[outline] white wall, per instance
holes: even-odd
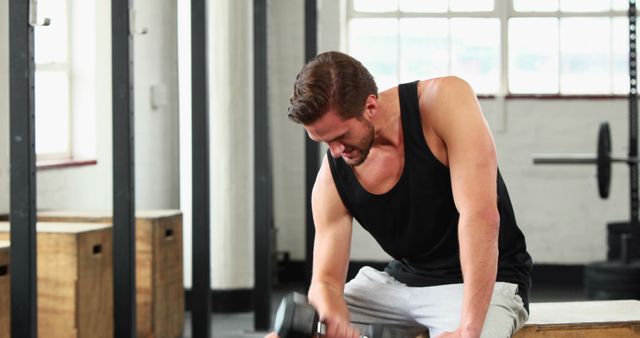
[[[613,154],[626,157],[628,144],[627,119],[628,110],[626,100],[604,100],[600,101],[578,100],[547,101],[527,100],[513,100],[506,104],[506,122],[504,130],[494,130],[501,170],[508,186],[520,226],[526,236],[530,251],[536,263],[569,263],[576,264],[605,259],[606,255],[606,222],[629,220],[629,206],[628,170],[626,165],[614,166],[611,194],[609,200],[602,200],[598,197],[595,166],[533,166],[532,153],[595,153],[599,123],[609,120],[612,132]],[[496,112],[487,104],[483,103],[485,114]]]
[[[73,0],[72,8],[76,9],[71,29],[74,44],[72,86],[74,93],[72,106],[75,125],[74,130],[81,157],[95,156],[97,166],[38,171],[38,209],[110,209],[112,205],[112,140],[110,15],[110,4],[106,2],[89,3],[78,0]],[[177,61],[176,0],[153,1],[135,1],[137,30],[147,27],[147,34],[134,36],[135,127],[136,205],[137,209],[164,208],[179,208]],[[157,94],[155,102],[151,99],[152,87]]]
[[[211,268],[211,286],[215,289],[241,289],[252,288],[254,283],[253,262],[253,221],[254,217],[253,198],[253,91],[252,7],[248,2],[226,0],[207,3],[208,43],[208,75],[210,136],[210,166]],[[180,41],[180,113],[181,133],[180,137],[181,183],[180,200],[184,214],[185,238],[185,285],[188,289],[192,284],[191,238],[192,234],[191,183],[191,82],[190,41]],[[190,6],[182,2],[179,6],[179,36],[189,37],[190,32]]]
[[[136,30],[146,29],[147,33],[143,35],[136,34],[134,55],[135,75],[135,111],[136,181],[136,209],[179,208],[179,169],[178,152],[179,148],[178,89],[177,0],[136,0],[134,4],[136,11]]]
[[[192,248],[191,244],[192,232],[192,192],[191,165],[192,161],[191,132],[191,73],[191,40],[187,38],[181,38],[190,36],[191,29],[190,6],[190,1],[179,1],[177,6],[178,26],[178,45],[179,95],[179,123],[180,127],[179,158],[180,165],[179,169],[180,173],[180,208],[183,213],[183,252],[184,268],[183,270],[185,286],[189,288],[192,286]]]
[[[0,76],[0,213],[7,213],[9,210],[9,75],[9,58],[8,47],[9,43],[8,20],[8,0],[0,0],[0,74],[7,74],[4,76]]]
[[[251,2],[230,0],[209,2],[209,65],[210,121],[211,203],[212,287],[218,289],[241,288],[251,288],[254,282],[253,263],[253,223],[254,219],[253,196],[253,53],[252,30],[253,16]]]
[[[269,8],[268,62],[269,66],[269,103],[272,143],[274,221],[277,231],[277,246],[279,250],[291,251],[293,259],[303,259],[305,249],[305,237],[304,163],[304,143],[305,133],[301,127],[289,121],[287,117],[287,109],[293,86],[293,81],[303,63],[304,57],[303,1],[293,0],[271,0]]]

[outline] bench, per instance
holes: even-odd
[[[534,303],[530,303],[530,318],[523,328],[515,334],[513,338],[552,338],[611,338],[620,337],[629,338],[640,337],[640,300],[613,300],[611,301],[591,301]]]

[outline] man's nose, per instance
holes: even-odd
[[[331,153],[332,157],[337,158],[341,156],[341,155],[344,151],[345,147],[344,145],[338,142],[332,142],[328,144],[329,149]]]

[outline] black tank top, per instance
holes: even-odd
[[[418,104],[417,82],[399,85],[399,94],[404,144],[404,168],[400,178],[394,187],[384,194],[371,194],[361,186],[351,167],[340,158],[335,159],[327,152],[333,178],[342,201],[351,214],[375,239],[388,254],[394,258],[385,270],[397,280],[412,287],[431,286],[463,282],[458,247],[458,224],[459,214],[454,204],[449,169],[433,155],[424,138]],[[497,203],[500,216],[499,245],[499,256],[497,280],[519,284],[518,292],[528,310],[528,296],[530,285],[531,258],[527,251],[524,237],[517,225],[507,189],[498,170],[497,189]]]

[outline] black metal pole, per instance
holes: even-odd
[[[307,285],[309,285],[311,278],[313,262],[313,246],[315,235],[315,229],[311,205],[311,194],[319,166],[319,148],[318,144],[308,138],[305,132],[305,185],[306,207],[306,249],[305,270]],[[308,61],[317,55],[317,0],[305,0],[304,14],[305,20],[304,28],[305,34],[305,61]]]
[[[9,0],[9,11],[10,105],[10,221],[11,256],[10,260],[11,272],[11,337],[16,338],[37,338],[37,332],[36,228],[36,177],[35,154],[34,66],[34,32],[29,23],[29,1]]]
[[[211,302],[210,227],[210,186],[209,153],[209,124],[207,46],[207,8],[205,0],[191,0],[191,56],[192,96],[192,211],[193,215],[192,224],[192,290],[190,302],[191,306],[191,317],[192,337],[203,338],[211,337]]]
[[[272,218],[271,159],[268,104],[267,45],[267,0],[254,0],[253,12],[254,74],[254,168],[255,175],[254,198],[255,217],[254,224],[255,229],[254,242],[255,253],[254,260],[255,277],[254,296],[254,328],[258,331],[264,331],[269,329],[271,322],[272,256]]]
[[[135,257],[135,203],[134,180],[134,135],[133,64],[133,39],[130,33],[129,13],[132,6],[129,0],[111,0],[112,32],[112,57],[113,153],[113,264],[114,294],[114,338],[136,337],[136,290]]]
[[[638,112],[637,73],[636,36],[636,0],[630,0],[628,16],[629,20],[629,75],[630,81],[629,104],[629,158],[636,158],[638,155]],[[637,226],[639,222],[639,201],[638,163],[631,161],[629,162],[630,174],[630,202],[631,200],[630,211],[631,216],[630,223],[633,226]]]

